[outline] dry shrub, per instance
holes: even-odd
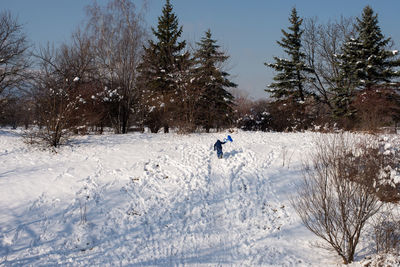
[[[312,99],[307,99],[307,102],[301,103],[289,98],[290,99],[276,101],[270,104],[269,109],[271,120],[271,129],[277,131],[299,131],[311,128],[313,116],[312,111]]]
[[[394,89],[386,88],[373,88],[361,91],[356,95],[352,105],[356,112],[357,125],[354,126],[361,130],[374,131],[378,131],[381,127],[393,125],[399,119],[398,115],[400,111],[400,98]]]
[[[399,181],[400,169],[400,151],[398,145],[390,143],[386,137],[378,141],[378,148],[370,148],[370,165],[375,164],[375,172],[379,172],[376,180],[369,179],[370,185],[374,191],[381,201],[388,203],[398,203],[400,200],[400,185]]]
[[[369,257],[360,262],[362,267],[395,267],[400,266],[400,256],[397,252],[397,254],[378,254],[371,257]]]
[[[356,150],[348,152],[348,159],[353,161],[353,163],[346,166],[347,179],[365,185],[371,193],[376,195],[382,202],[396,202],[400,200],[400,194],[398,185],[394,183],[394,177],[397,173],[397,169],[399,166],[399,156],[396,154],[385,153],[384,148],[384,144],[380,143],[376,138],[371,137],[367,140],[365,140],[355,146]]]
[[[196,131],[197,127],[194,123],[187,122],[183,121],[177,121],[175,122],[174,122],[177,129],[177,133],[183,135],[193,133]]]
[[[345,134],[323,135],[316,143],[316,151],[311,157],[311,162],[305,166],[303,183],[298,187],[298,195],[292,199],[292,204],[306,227],[325,242],[319,245],[325,248],[336,252],[342,259],[345,264],[351,263],[354,259],[355,252],[363,229],[369,219],[379,211],[381,203],[367,182],[371,179],[371,175],[377,176],[380,172],[374,172],[374,166],[369,166],[371,162],[368,155],[369,147],[375,142],[366,137],[357,140],[356,136]]]
[[[373,225],[373,229],[374,239],[376,251],[379,254],[397,253],[398,255],[400,252],[400,219],[395,214],[393,208],[379,214],[374,220]]]

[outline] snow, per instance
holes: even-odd
[[[271,133],[245,132],[181,135],[175,134],[143,134],[79,136],[55,152],[27,146],[19,136],[18,131],[0,128],[0,266],[51,266],[59,265],[74,266],[297,266],[336,266],[341,263],[339,258],[311,244],[319,240],[304,227],[290,204],[290,197],[295,191],[295,185],[301,177],[302,164],[317,134],[309,133]],[[222,139],[230,134],[235,142],[224,144],[224,159],[217,159],[212,147],[217,139]]]
[[[361,262],[362,266],[369,267],[391,266],[399,266],[400,264],[400,256],[395,254],[396,253],[387,253],[389,254],[377,255],[373,257],[369,257],[364,260]]]

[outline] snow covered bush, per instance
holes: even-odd
[[[268,111],[268,103],[265,101],[260,101],[256,102],[253,102],[249,105],[248,109],[240,114],[236,122],[237,127],[243,130],[248,131],[266,131],[270,129],[271,121],[271,117]]]
[[[325,242],[321,246],[334,251],[342,258],[345,264],[351,263],[354,259],[355,253],[364,227],[369,219],[378,212],[382,204],[377,196],[369,185],[369,181],[376,179],[379,174],[378,169],[369,155],[370,145],[375,143],[370,138],[364,137],[357,141],[356,136],[345,134],[324,136],[317,140],[315,152],[311,157],[310,163],[305,166],[303,183],[298,187],[298,195],[292,199],[292,204],[306,227]]]
[[[361,266],[366,267],[391,267],[400,266],[400,255],[398,254],[378,254],[371,257],[366,258],[365,260],[361,261]]]
[[[394,203],[400,201],[400,151],[394,143],[399,142],[395,140],[391,140],[387,137],[380,138],[370,137],[357,145],[356,150],[351,156],[355,164],[350,170],[352,177],[359,172],[363,173],[363,179],[355,178],[365,185],[383,202],[390,202]]]

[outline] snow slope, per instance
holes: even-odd
[[[215,141],[226,137],[226,133],[185,135],[169,134],[142,134],[87,136],[78,137],[67,146],[61,147],[56,153],[26,146],[15,131],[0,128],[0,265],[7,266],[22,265],[26,266],[53,265],[78,266],[306,266],[335,266],[340,260],[311,245],[317,239],[303,227],[289,200],[301,175],[302,162],[311,148],[316,134],[308,133],[284,134],[278,133],[239,132],[231,134],[235,142],[224,144],[224,159],[218,159],[212,148]]]

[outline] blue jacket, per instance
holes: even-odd
[[[217,152],[222,152],[222,144],[224,144],[227,142],[221,142],[220,140],[216,140],[218,141],[214,144],[214,151],[217,150]]]

